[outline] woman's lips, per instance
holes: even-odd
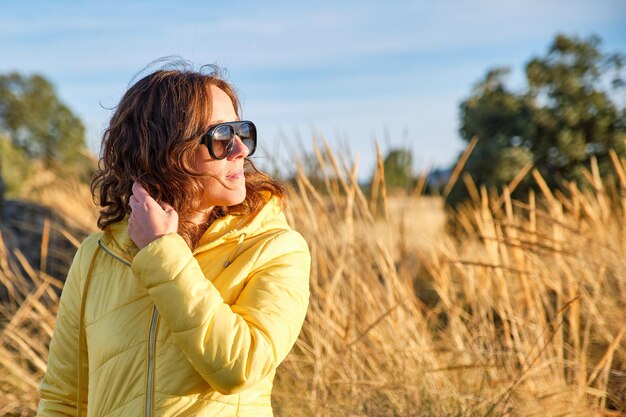
[[[244,177],[244,173],[243,169],[237,169],[233,171],[232,171],[227,175],[226,176],[227,179],[238,179]]]

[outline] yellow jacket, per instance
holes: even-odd
[[[78,250],[63,290],[50,350],[47,372],[40,386],[39,416],[76,416],[79,400],[82,416],[272,416],[270,397],[276,368],[286,356],[297,339],[308,307],[310,255],[304,239],[289,227],[276,199],[272,198],[256,216],[227,216],[214,222],[201,239],[193,253],[178,234],[165,235],[139,250],[128,236],[124,222],[113,225],[105,231],[89,236]]]

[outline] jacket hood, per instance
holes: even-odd
[[[283,213],[280,200],[275,197],[271,197],[259,212],[244,216],[232,215],[227,215],[214,221],[201,237],[192,253],[195,255],[234,240],[241,242],[242,239],[255,236],[271,230],[286,230],[290,229]],[[128,218],[106,227],[100,241],[101,246],[112,255],[118,258],[123,262],[130,264],[140,249],[134,243],[127,232]]]

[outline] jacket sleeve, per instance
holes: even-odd
[[[38,407],[37,416],[77,416],[77,408],[78,338],[79,333],[78,329],[81,298],[81,278],[84,268],[84,256],[87,252],[84,242],[75,255],[64,285],[57,314],[55,327],[50,345],[48,361],[46,373],[39,386],[40,400]],[[87,405],[87,383],[82,387],[82,415],[86,415]],[[84,356],[83,363],[83,375],[87,375],[88,367],[86,353],[82,352]]]
[[[166,235],[152,242],[136,255],[132,264],[133,272],[147,288],[161,316],[170,327],[176,342],[193,366],[206,381],[223,395],[236,393],[254,384],[274,370],[288,354],[299,335],[307,310],[309,299],[310,254],[305,241],[297,232],[287,231],[269,240],[256,261],[257,265],[234,305],[226,304],[217,289],[204,275],[198,263],[183,239],[177,234]]]

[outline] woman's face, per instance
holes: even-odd
[[[236,137],[233,149],[227,157],[221,160],[212,159],[206,146],[200,144],[194,152],[192,166],[197,171],[207,174],[204,178],[204,189],[200,198],[201,202],[200,209],[206,212],[217,206],[230,206],[239,204],[245,199],[246,193],[244,171],[244,159],[249,153],[248,149],[242,142],[239,137]],[[211,126],[224,122],[238,121],[238,118],[230,98],[224,91],[212,85],[210,91],[212,98]]]

